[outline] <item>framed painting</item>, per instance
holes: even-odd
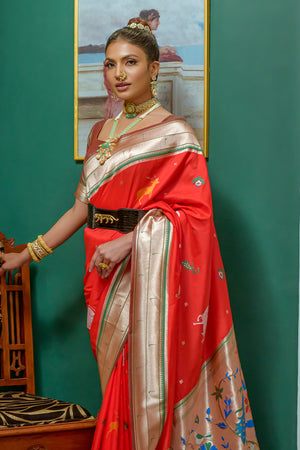
[[[127,24],[128,20],[133,17],[141,17],[151,23],[152,31],[157,39],[160,51],[160,68],[158,80],[159,91],[158,98],[162,106],[174,114],[185,118],[195,131],[206,156],[208,158],[209,85],[209,0],[186,0],[183,7],[182,2],[171,0],[145,2],[145,7],[138,6],[134,0],[116,0],[112,3],[106,3],[104,8],[103,3],[96,0],[75,0],[74,79],[74,159],[79,161],[84,159],[88,134],[93,125],[100,120],[113,116],[118,107],[112,103],[112,96],[103,71],[105,42],[111,33]]]

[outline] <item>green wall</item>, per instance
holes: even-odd
[[[298,273],[299,149],[300,98],[299,79],[299,3],[294,0],[238,2],[234,0],[213,0],[211,8],[210,158],[208,163],[214,200],[215,220],[227,275],[240,354],[248,388],[259,440],[262,450],[296,449]],[[2,5],[0,82],[1,98],[0,230],[9,237],[14,236],[18,243],[26,242],[45,232],[61,213],[72,205],[74,192],[81,172],[81,164],[73,162],[73,2],[65,0],[46,2],[17,0]],[[85,327],[85,308],[82,283],[84,260],[83,235],[81,230],[40,265],[32,265],[32,291],[37,389],[38,394],[79,402],[96,414],[100,401],[97,367],[90,350],[88,334]]]
[[[296,449],[297,415],[297,330],[298,308],[298,232],[300,160],[299,156],[300,92],[299,74],[300,35],[299,31],[300,2],[288,0],[239,2],[231,1],[212,1],[211,30],[211,88],[210,155],[209,167],[213,190],[215,219],[228,280],[232,306],[240,353],[261,448],[267,450],[286,448]]]
[[[73,161],[73,2],[64,0],[42,1],[35,0],[26,1],[18,0],[1,6],[1,12],[5,17],[0,26],[1,54],[0,87],[1,91],[1,153],[0,196],[1,212],[0,229],[8,237],[14,236],[18,244],[35,238],[37,234],[44,233],[63,212],[72,206],[82,166]],[[87,407],[95,414],[100,404],[100,393],[97,366],[91,351],[86,326],[86,316],[83,292],[84,256],[83,233],[79,232],[40,265],[32,265],[32,292],[37,392],[42,395],[78,402]]]

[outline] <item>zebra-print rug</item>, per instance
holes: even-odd
[[[31,425],[39,425],[53,423],[76,421],[93,418],[85,408],[75,404],[41,397],[21,392],[2,392],[0,395],[0,428],[7,427],[13,427]]]

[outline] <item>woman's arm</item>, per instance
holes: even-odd
[[[43,238],[48,246],[53,249],[57,248],[59,246],[75,233],[78,229],[86,223],[87,219],[88,209],[88,205],[76,199],[74,204],[72,208],[65,213],[55,224],[43,237]]]
[[[72,208],[65,213],[43,237],[44,241],[50,248],[54,249],[63,243],[77,231],[87,220],[88,207],[87,204],[83,203],[76,199]],[[9,253],[1,255],[2,265],[0,269],[0,275],[6,270],[17,268],[24,265],[30,264],[33,261],[27,248],[20,253]]]

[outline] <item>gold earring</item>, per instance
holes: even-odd
[[[116,102],[117,101],[117,97],[115,93],[113,93],[113,101]]]
[[[125,71],[120,71],[120,78],[119,76],[120,81],[124,81],[127,77],[127,75]]]
[[[153,76],[152,79],[151,84],[150,82],[151,88],[151,92],[154,98],[155,97],[158,95],[158,83],[156,79],[156,76]]]

